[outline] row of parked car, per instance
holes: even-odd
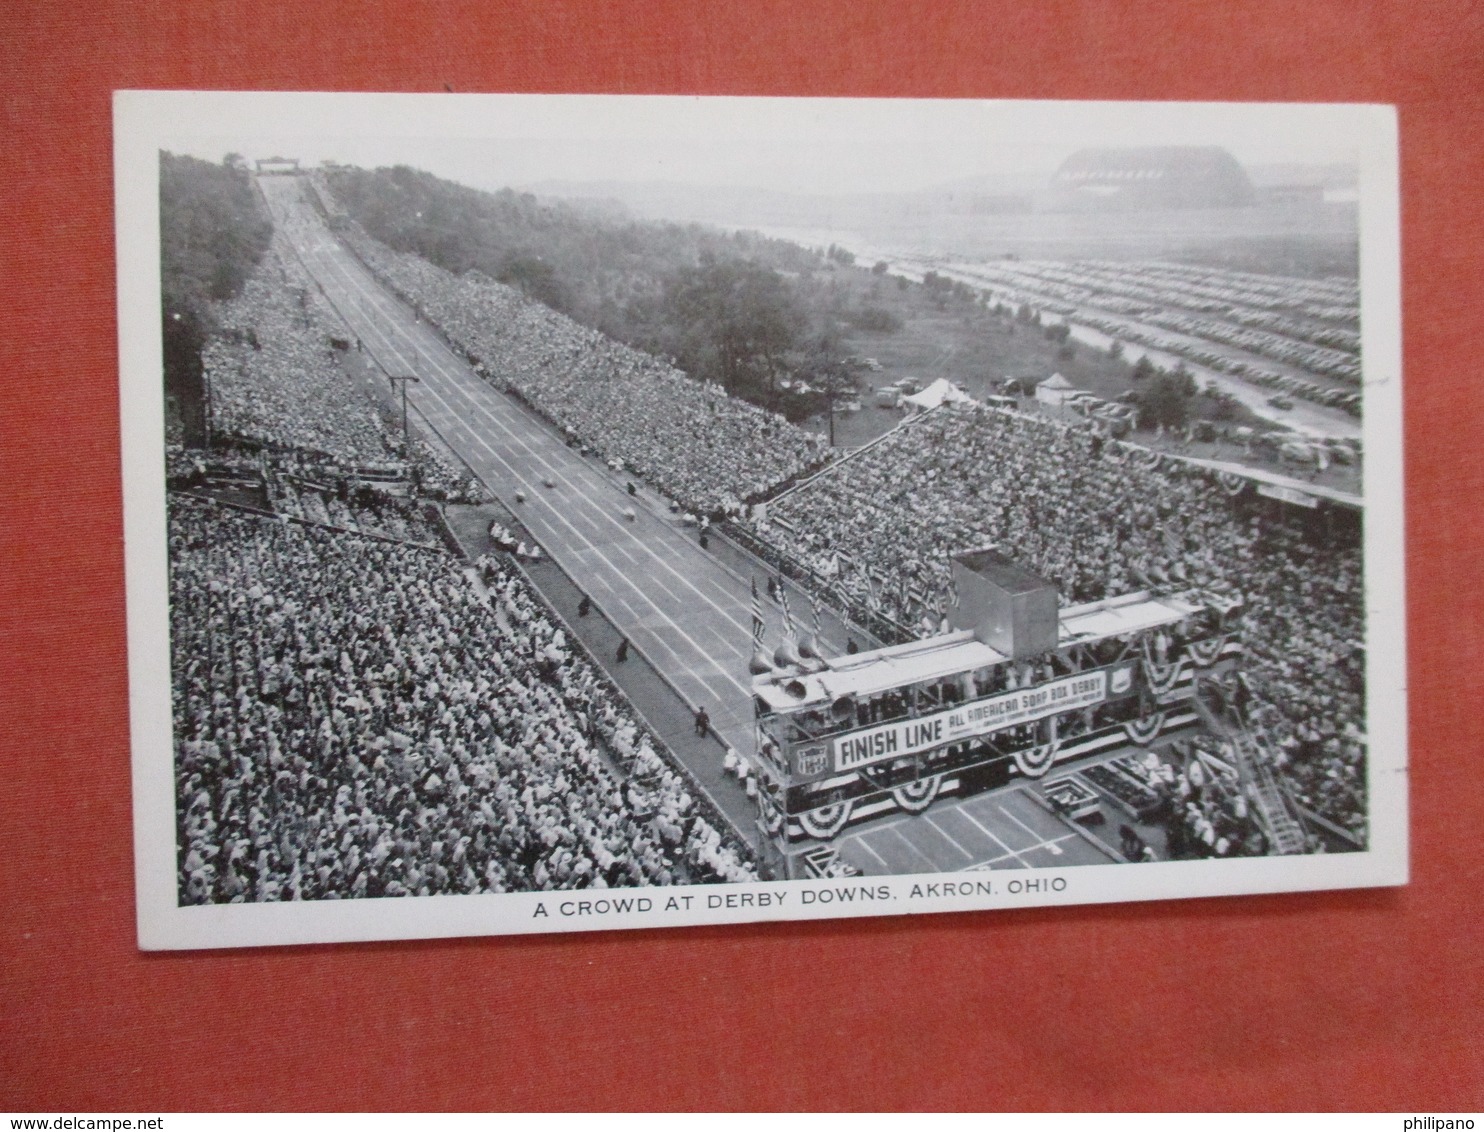
[[[1281,373],[1256,363],[1235,359],[1219,351],[1194,346],[1188,341],[1169,337],[1153,329],[1106,316],[1082,313],[1075,320],[1123,341],[1139,343],[1186,359],[1218,372],[1241,378],[1254,384],[1318,404],[1338,408],[1358,418],[1361,414],[1362,395],[1360,390],[1327,385],[1291,374]]]
[[[1158,263],[1004,261],[959,268],[1004,288],[1013,305],[1025,304],[1093,327],[1118,339],[1147,345],[1285,394],[1359,414],[1361,373],[1359,360],[1358,291],[1354,281],[1345,279],[1298,279]],[[1228,346],[1314,374],[1316,380],[1264,366],[1259,360],[1234,357],[1219,346]]]

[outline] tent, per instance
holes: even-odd
[[[913,406],[922,410],[933,409],[946,402],[965,402],[971,399],[957,387],[943,378],[938,378],[919,393],[901,398],[901,403]]]
[[[1075,392],[1075,388],[1070,381],[1059,373],[1055,373],[1048,378],[1036,385],[1035,393],[1036,400],[1046,404],[1060,406]]]

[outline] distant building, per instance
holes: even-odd
[[[297,175],[300,171],[300,161],[296,158],[288,158],[275,156],[256,160],[255,165],[258,175]]]
[[[1042,210],[1087,212],[1233,208],[1255,204],[1257,196],[1249,177],[1233,156],[1221,147],[1175,146],[1130,148],[1090,148],[1073,153],[1054,174],[1041,202]]]

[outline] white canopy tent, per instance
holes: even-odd
[[[924,410],[936,408],[945,402],[966,402],[971,400],[962,390],[944,378],[939,378],[918,393],[901,398],[902,403]]]
[[[1035,394],[1036,400],[1045,404],[1061,406],[1076,391],[1071,382],[1059,373],[1055,373],[1036,385]]]

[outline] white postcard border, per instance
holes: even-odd
[[[1393,107],[1364,105],[1162,103],[974,103],[987,111],[1034,107],[1148,115],[1246,114],[1357,141],[1360,170],[1360,273],[1365,462],[1369,849],[1364,852],[1296,857],[1168,862],[1033,870],[614,890],[203,906],[178,906],[168,617],[159,244],[158,152],[182,136],[209,137],[292,125],[293,134],[385,133],[417,128],[419,137],[467,137],[493,120],[521,123],[531,134],[584,121],[643,135],[659,121],[710,113],[727,122],[814,120],[850,100],[704,99],[646,96],[416,95],[124,91],[115,93],[115,166],[122,458],[138,937],[141,949],[186,949],[622,929],[1157,900],[1400,885],[1408,880],[1399,199],[1396,114]],[[963,108],[964,103],[877,100],[869,108],[911,118],[914,108]]]

